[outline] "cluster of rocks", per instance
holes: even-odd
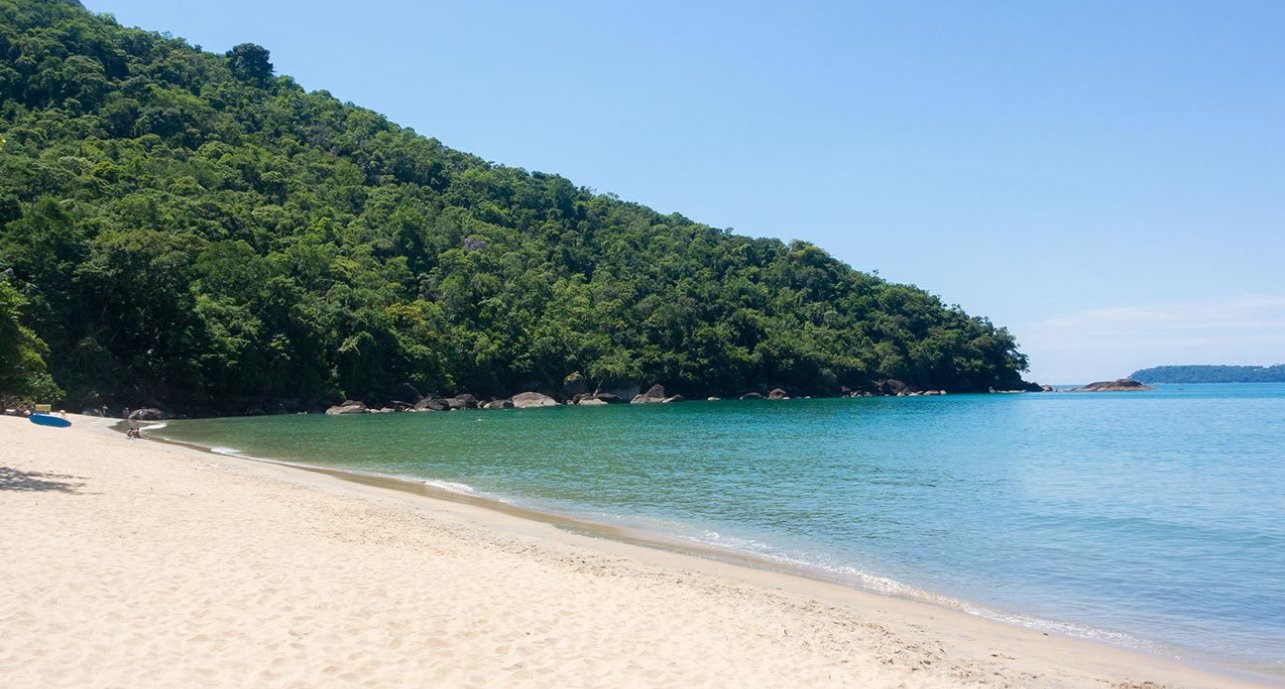
[[[420,396],[416,393],[414,402],[396,401],[379,408],[371,408],[361,401],[349,400],[330,407],[324,412],[328,415],[339,415],[373,413],[418,412],[432,412],[474,409],[518,409],[548,407],[563,405],[598,406],[626,403],[626,399],[613,392],[601,391],[588,392],[583,390],[575,391],[576,385],[571,385],[571,392],[560,401],[554,397],[540,392],[530,391],[522,392],[506,398],[483,401],[468,393],[447,397],[439,397],[435,395]],[[663,386],[654,385],[645,392],[633,396],[627,401],[634,404],[671,403],[685,401],[681,395],[667,395]]]
[[[852,390],[844,389],[842,396],[849,398],[884,396],[891,397],[938,396],[948,395],[947,391],[943,389],[931,389],[925,390],[916,388],[896,379],[886,379],[873,382],[873,390]]]
[[[666,404],[685,401],[681,395],[667,395],[663,386],[659,385],[654,385],[646,391],[635,396],[630,401],[631,404]]]
[[[484,409],[516,409],[547,407],[564,405],[603,406],[614,404],[670,404],[686,400],[681,394],[668,394],[663,385],[653,385],[644,392],[635,384],[620,385],[604,391],[601,386],[590,392],[587,380],[578,372],[564,378],[561,394],[558,398],[538,391],[521,392],[507,398],[483,400],[467,392],[444,398],[435,394],[423,395],[407,382],[399,386],[391,393],[392,401],[375,408],[359,400],[347,400],[324,409],[326,415],[409,412],[413,413]],[[842,389],[839,396],[847,398],[883,396],[909,397],[947,395],[947,390],[921,390],[894,379],[877,380],[867,389]],[[1074,390],[1081,391],[1107,391],[1150,390],[1148,386],[1130,379],[1093,383]],[[774,388],[767,392],[753,391],[738,396],[742,400],[787,400],[793,397],[783,388]],[[170,418],[169,414],[159,409],[143,408],[128,413],[128,418],[135,421],[150,421]],[[1031,383],[1022,391],[1055,391],[1051,386]],[[106,408],[88,410],[84,413],[106,415]],[[704,398],[714,402],[723,399],[716,395]],[[287,413],[287,407],[279,405],[279,413]],[[255,409],[248,414],[264,414],[263,410]],[[290,408],[300,407],[296,402]]]
[[[779,388],[775,388],[765,395],[758,392],[751,392],[741,395],[739,399],[744,400],[760,400],[764,399],[773,400],[782,400],[791,399],[786,391]]]
[[[622,386],[609,390],[597,389],[590,392],[587,380],[580,373],[573,373],[564,379],[560,398],[536,391],[521,392],[508,398],[481,400],[467,393],[448,397],[432,395],[421,396],[410,384],[402,384],[395,393],[399,398],[412,401],[394,401],[377,409],[371,408],[359,401],[349,400],[328,408],[325,413],[332,415],[374,413],[453,411],[471,409],[495,409],[552,407],[561,405],[600,406],[615,404],[668,404],[685,401],[682,395],[669,395],[662,385],[654,385],[642,392],[637,385]],[[943,389],[918,389],[894,378],[874,381],[869,389],[842,389],[840,397],[893,396],[897,397],[938,396],[949,394]],[[788,400],[792,396],[781,387],[766,392],[752,391],[738,396],[742,400]],[[1113,385],[1118,387],[1086,387],[1081,389],[1149,389],[1134,381],[1115,381],[1111,383],[1094,383],[1095,386]],[[1053,391],[1050,386],[1031,383],[1023,391]],[[707,400],[716,401],[723,398],[711,395]],[[1126,387],[1129,383],[1140,387]]]
[[[439,397],[435,395],[421,396],[417,394],[413,397],[414,402],[395,400],[379,408],[368,407],[363,401],[347,400],[339,404],[326,408],[326,415],[339,415],[373,413],[421,412],[453,411],[466,409],[495,408],[488,406],[502,401],[482,402],[470,394],[465,393],[451,397]],[[501,400],[511,407],[509,400]]]

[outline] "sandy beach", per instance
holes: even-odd
[[[307,470],[226,457],[154,441],[128,441],[104,420],[77,416],[68,430],[39,427],[21,418],[3,417],[0,428],[0,685],[11,689],[69,687],[997,687],[1227,688],[1263,685],[1100,644],[1011,626],[923,603],[871,594],[832,584],[584,535],[483,507],[414,495]]]

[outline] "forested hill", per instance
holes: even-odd
[[[690,396],[782,387],[796,394],[825,394],[891,377],[919,387],[961,391],[1019,388],[1026,361],[1008,332],[920,290],[855,271],[808,243],[746,238],[578,186],[559,176],[491,164],[321,92],[306,92],[288,76],[275,76],[267,50],[250,44],[217,55],[157,33],[123,27],[68,0],[0,0],[0,274],[0,351],[23,351],[0,361],[0,384],[48,391],[51,382],[37,375],[42,354],[65,405],[149,404],[191,413],[237,413],[256,408],[300,408],[345,398],[382,400],[405,381],[424,391],[499,396],[529,389],[553,389],[576,370],[593,382],[657,384]]]
[[[1193,365],[1177,365],[1161,366],[1139,370],[1132,374],[1131,378],[1146,383],[1230,383],[1285,382],[1285,364],[1272,366]]]

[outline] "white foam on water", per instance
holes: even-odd
[[[429,486],[450,492],[469,495],[475,495],[476,491],[473,487],[463,483],[429,479],[430,480],[423,480],[423,484]]]
[[[1023,615],[1002,612],[959,601],[958,609],[972,615],[1045,632],[1100,641],[1130,648],[1155,652],[1161,650],[1158,646],[1124,633]]]
[[[1038,631],[1094,640],[1124,647],[1152,652],[1162,652],[1162,647],[1124,633],[996,610],[932,591],[918,588],[897,580],[873,574],[852,566],[821,563],[784,554],[766,543],[748,538],[726,536],[714,531],[706,531],[699,536],[686,535],[682,537],[718,549],[743,553],[792,567],[824,572],[833,575],[862,589],[885,595],[920,601],[958,610],[968,614]]]
[[[141,427],[140,430],[149,431],[153,431],[162,429],[166,428],[169,424],[163,423],[159,423]]]
[[[210,451],[217,454],[240,457],[241,455],[240,451],[234,448],[218,446],[209,448]]]

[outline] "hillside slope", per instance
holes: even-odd
[[[307,93],[288,77],[275,75],[266,49],[246,44],[221,56],[95,15],[68,0],[0,0],[0,268],[27,301],[22,320],[48,344],[47,364],[68,405],[159,404],[190,413],[239,413],[254,408],[300,408],[345,397],[384,400],[404,381],[426,391],[505,395],[524,389],[553,389],[574,370],[596,383],[660,383],[687,395],[726,394],[779,386],[798,393],[829,394],[892,377],[916,386],[958,391],[1019,388],[1026,361],[1008,332],[918,289],[857,272],[809,243],[746,238],[577,186],[559,176],[489,164],[322,92]]]

